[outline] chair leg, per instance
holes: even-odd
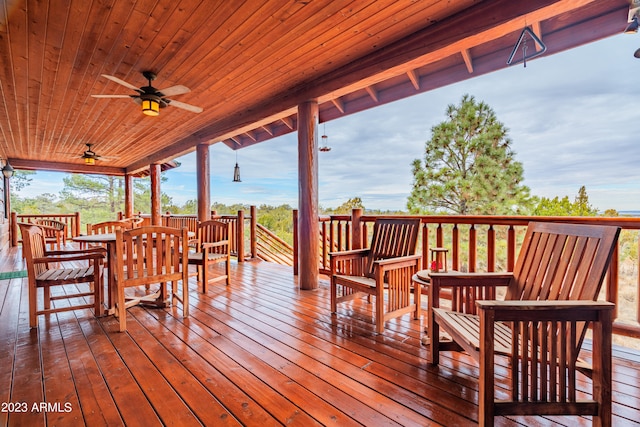
[[[94,293],[94,315],[97,317],[101,315],[102,307],[101,309],[102,301],[102,280],[103,278],[101,273],[98,277],[94,277],[95,281],[90,283],[91,289]],[[95,269],[98,266],[94,266]]]
[[[330,307],[331,313],[336,313],[337,309],[337,285],[333,276],[332,276],[331,280],[330,289]]]
[[[208,283],[209,279],[208,278],[208,274],[209,266],[207,262],[204,262],[202,268],[203,272],[202,277],[202,293],[207,293],[208,289]]]
[[[188,297],[189,299],[188,290],[188,278],[187,278],[182,281],[183,297],[182,296],[183,313],[183,318],[187,318],[189,315],[189,302]],[[176,281],[176,285],[177,287],[177,283]]]
[[[119,324],[119,331],[122,332],[126,331],[126,312],[125,299],[124,290],[122,287],[118,287],[117,294],[118,292],[118,299],[116,308],[116,312],[118,316]]]
[[[38,326],[37,317],[36,310],[37,312],[37,287],[29,285],[29,322],[31,328],[35,328]]]
[[[382,290],[382,292],[378,291],[376,297],[375,306],[375,310],[376,332],[381,335],[384,331],[384,322],[385,324],[384,316],[385,318],[384,309],[384,294]]]
[[[200,288],[202,291],[202,267],[200,264],[196,264],[196,276],[197,284]]]
[[[44,308],[47,310],[51,308],[50,288],[49,287],[45,287],[44,289],[43,287],[44,299]]]
[[[227,259],[225,263],[226,265],[226,284],[227,286],[230,285],[230,260],[228,256]]]

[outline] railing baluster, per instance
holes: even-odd
[[[474,225],[475,224],[471,224],[469,231],[469,249],[468,272],[475,272],[477,265],[477,231]]]
[[[454,224],[452,231],[452,270],[459,270],[460,265],[459,242],[459,231],[458,224]]]

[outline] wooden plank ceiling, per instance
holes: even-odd
[[[197,144],[223,142],[234,150],[296,130],[296,105],[305,100],[318,98],[322,122],[505,67],[507,59],[524,26],[529,24],[548,47],[548,55],[621,32],[627,23],[628,0],[529,0],[525,2],[502,0],[411,1],[407,0],[271,0],[253,1],[201,0],[9,0],[0,2],[0,155],[18,168],[95,172],[113,174],[141,171],[153,162],[163,162],[193,150]],[[186,85],[192,92],[169,98],[204,108],[199,114],[172,106],[162,109],[157,117],[143,116],[140,106],[129,99],[96,99],[91,94],[129,95],[135,92],[102,76],[110,74],[139,88],[147,83],[141,73],[147,69],[156,73],[155,88]],[[92,167],[85,166],[81,155],[89,142],[102,158]]]

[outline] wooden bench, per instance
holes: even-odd
[[[440,351],[465,350],[479,362],[479,421],[481,425],[493,425],[495,415],[593,415],[593,425],[611,425],[611,344],[613,303],[596,302],[620,232],[618,227],[530,222],[513,273],[462,274],[458,273],[432,273],[429,292],[428,330],[430,341],[429,363],[438,364]],[[508,398],[495,399],[494,363],[496,354],[507,355],[510,372]],[[589,324],[593,331],[592,367],[588,368],[577,356]],[[592,399],[578,399],[576,372],[582,372],[592,377]],[[439,308],[439,294],[444,286],[452,289],[452,311]],[[497,286],[507,286],[505,301],[491,300]],[[440,342],[440,329],[451,336],[452,341]]]
[[[410,301],[413,295],[411,277],[418,271],[421,256],[415,254],[420,224],[420,218],[388,218],[375,220],[371,248],[330,253],[331,285],[331,313],[337,312],[337,303],[347,301],[362,295],[375,296],[375,320],[377,333],[383,333],[385,321],[398,316],[415,311],[415,302]],[[388,294],[387,302],[384,297],[386,289]]]

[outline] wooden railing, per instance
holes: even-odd
[[[516,216],[422,216],[421,236],[418,250],[422,255],[423,268],[428,269],[430,260],[430,247],[444,247],[448,249],[448,268],[463,271],[512,271],[527,224],[531,221],[610,225],[622,227],[622,233],[604,284],[601,299],[616,303],[614,330],[616,334],[640,338],[640,240],[639,236],[640,218],[614,217],[560,217]],[[362,215],[361,210],[355,210],[352,216],[338,215],[319,218],[320,224],[320,272],[326,274],[329,270],[329,252],[334,251],[367,247],[372,223],[381,216]],[[296,251],[296,239],[294,239],[294,254]],[[294,273],[298,271],[294,263]]]
[[[77,212],[72,214],[18,214],[15,212],[11,212],[11,246],[17,246],[21,241],[21,237],[19,231],[18,222],[24,222],[31,223],[35,219],[50,219],[59,221],[66,224],[67,239],[70,239],[81,234],[80,225],[80,213]]]
[[[227,223],[231,223],[233,239],[231,239],[230,246],[231,254],[237,257],[238,261],[242,262],[247,258],[255,258],[259,255],[257,254],[256,231],[256,207],[251,205],[250,210],[251,214],[247,217],[242,209],[237,215],[217,215],[215,211],[211,211],[211,219],[215,219]],[[197,233],[198,217],[194,214],[174,214],[167,212],[161,216],[162,225],[177,228],[187,227],[190,232]],[[142,213],[137,214],[146,221],[142,225],[150,225],[150,221],[151,215]],[[119,217],[123,216],[120,212]]]
[[[293,265],[293,247],[265,227],[260,224],[257,224],[257,253],[259,258],[266,261],[291,266]]]

